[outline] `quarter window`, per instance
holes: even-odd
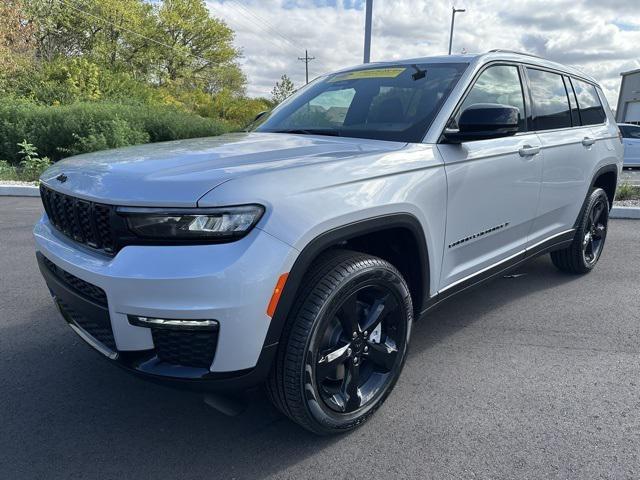
[[[563,79],[561,75],[545,71],[527,68],[530,84],[533,103],[534,125],[535,130],[545,130],[570,127],[572,126],[570,107]]]
[[[506,105],[518,108],[519,112],[519,131],[525,131],[525,115],[524,100],[518,67],[510,65],[496,65],[488,68],[481,74],[471,89],[458,112],[457,121],[462,111],[475,104],[489,103]]]
[[[604,110],[597,93],[595,86],[579,80],[573,79],[573,83],[576,94],[581,117],[583,125],[587,125],[600,124],[604,123],[606,116]]]

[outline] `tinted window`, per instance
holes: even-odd
[[[408,142],[421,142],[435,116],[466,68],[468,64],[448,63],[430,64],[400,65],[381,67],[371,67],[328,75],[310,84],[293,95],[254,125],[255,131],[283,133],[310,134],[364,138]]]
[[[620,130],[624,138],[636,139],[640,139],[640,127],[624,126],[619,126]]]
[[[525,130],[525,115],[524,100],[518,66],[497,65],[489,68],[482,73],[473,86],[463,103],[458,113],[458,119],[463,110],[475,104],[483,103],[500,104],[512,106],[518,108],[520,115],[519,130]]]
[[[572,80],[576,94],[578,103],[580,109],[580,113],[583,125],[603,124],[606,118],[604,110],[597,93],[596,88],[592,85],[579,80],[574,79]]]
[[[534,127],[537,130],[544,130],[560,128],[571,127],[571,114],[566,91],[562,76],[554,73],[533,69],[527,69],[530,82],[533,105]]]
[[[581,125],[580,117],[579,114],[577,101],[575,95],[571,82],[569,77],[564,77],[565,85],[566,89],[568,93],[571,110],[571,115],[573,126],[577,126]]]

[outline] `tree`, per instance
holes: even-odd
[[[23,64],[29,60],[32,55],[34,46],[33,25],[28,21],[23,0],[4,0],[0,5],[0,74],[7,75],[12,73]]]
[[[276,105],[283,101],[293,93],[295,92],[295,88],[294,84],[286,74],[283,74],[281,78],[280,82],[277,82],[271,92],[272,100]]]
[[[244,87],[245,79],[237,63],[240,53],[233,45],[234,33],[222,20],[210,16],[204,0],[164,0],[157,10],[157,33],[155,38],[158,42],[154,47],[159,53],[159,71],[161,80],[171,82],[179,81],[193,84],[200,84],[209,92],[219,91],[229,83],[237,89]]]

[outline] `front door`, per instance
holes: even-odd
[[[517,107],[520,112],[520,132],[514,136],[494,139],[465,142],[461,144],[439,144],[438,149],[443,158],[448,184],[447,207],[447,219],[442,271],[439,290],[444,290],[472,275],[522,253],[526,247],[529,232],[537,210],[542,176],[542,162],[539,139],[536,134],[527,130],[526,111],[519,68],[515,65],[492,65],[482,72],[457,111],[455,119],[466,108],[479,103],[503,104]]]

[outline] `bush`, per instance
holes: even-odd
[[[10,164],[16,165],[22,159],[16,145],[26,138],[37,147],[41,155],[55,161],[69,155],[142,143],[218,135],[230,129],[222,121],[204,118],[200,116],[174,107],[158,105],[128,105],[110,102],[84,102],[53,106],[39,105],[29,101],[13,99],[2,99],[0,103],[0,157],[8,160]]]
[[[615,200],[623,201],[624,200],[636,200],[640,199],[640,187],[633,186],[627,183],[623,183],[618,186],[616,193]]]

